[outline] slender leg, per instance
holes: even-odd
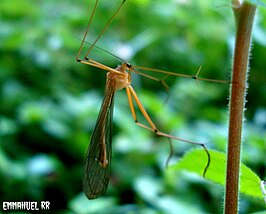
[[[85,58],[84,56],[85,60],[89,54],[96,44],[101,37],[107,29],[114,19],[115,17],[118,13],[122,7],[126,0],[122,0],[118,8],[115,12],[111,17],[99,34],[95,40],[85,54]],[[86,37],[87,37],[90,26],[94,17],[99,0],[96,0],[96,1],[93,8],[92,13],[84,35],[80,46],[77,54],[76,59],[79,63],[81,60],[79,59],[81,54],[82,49],[85,42]]]
[[[134,72],[135,72],[135,73],[150,79],[158,82],[162,84],[167,92],[169,92],[169,87],[165,81],[165,79],[170,75],[167,75],[161,79],[154,77],[150,75],[146,74],[134,69],[130,70]]]
[[[130,108],[134,119],[136,124],[140,126],[149,130],[153,131],[156,135],[174,139],[177,140],[193,144],[201,145],[205,145],[204,144],[188,140],[176,137],[165,133],[158,130],[154,123],[152,121],[138,97],[135,91],[131,85],[129,85],[126,89],[129,101]],[[132,98],[132,96],[135,101],[137,105],[147,122],[149,123],[150,127],[138,122],[134,108]]]
[[[134,90],[130,84],[127,88],[126,86],[126,90],[129,102],[130,109],[132,113],[135,123],[140,126],[156,133],[158,132],[157,128],[156,127],[150,118],[148,114],[138,98]],[[143,115],[148,123],[149,123],[150,127],[138,122],[134,107],[134,105],[132,99],[132,95],[136,103],[140,110]]]
[[[80,63],[88,65],[99,68],[103,70],[109,71],[120,74],[122,72],[117,71],[117,70],[104,65],[98,62],[91,59],[86,59],[88,60],[79,60]]]
[[[139,66],[135,66],[134,64],[133,68],[142,70],[147,71],[155,72],[169,75],[173,76],[177,76],[181,77],[194,79],[196,80],[212,82],[225,84],[227,83],[231,83],[231,81],[229,80],[219,80],[204,78],[202,78],[198,76],[200,72],[201,68],[201,66],[198,70],[196,74],[197,75],[189,75],[177,73],[175,72],[167,71],[159,69],[145,67]]]
[[[95,12],[98,4],[98,0],[95,1],[97,2],[95,2],[91,17],[90,18],[89,22],[86,28],[86,31],[85,32],[80,46],[76,57],[76,61],[80,61],[80,56],[84,43],[88,33],[91,23],[94,17]]]
[[[128,97],[130,109],[135,122],[137,125],[153,132],[158,136],[166,137],[170,139],[174,139],[180,141],[188,143],[202,146],[205,151],[207,155],[207,163],[203,173],[203,176],[205,176],[205,174],[209,166],[210,162],[210,155],[207,149],[203,143],[200,143],[188,140],[181,138],[159,131],[152,121],[145,109],[143,105],[141,103],[135,91],[131,85],[130,84],[127,88],[126,86],[126,92]],[[141,123],[138,122],[136,114],[134,107],[133,100],[134,99],[136,103],[141,112],[146,120],[150,126],[150,127]]]

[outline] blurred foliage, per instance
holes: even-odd
[[[0,156],[0,201],[50,201],[52,210],[62,210],[66,212],[87,213],[139,213],[221,213],[223,196],[224,191],[222,187],[191,174],[182,172],[167,174],[165,163],[169,154],[168,140],[154,137],[153,134],[135,125],[131,117],[124,91],[118,92],[115,101],[113,144],[112,174],[107,194],[100,199],[88,201],[82,192],[82,167],[89,141],[103,97],[105,78],[104,72],[94,68],[76,63],[75,58],[95,1],[79,0],[12,0],[1,0],[0,9]],[[194,75],[202,65],[201,77],[217,79],[230,79],[231,58],[234,39],[234,20],[229,1],[149,0],[128,0],[112,24],[96,45],[128,61],[132,64]],[[168,94],[159,83],[134,75],[133,84],[141,99],[158,128],[168,133],[198,142],[207,142],[207,146],[224,152],[226,147],[229,85],[205,82],[201,81],[197,83],[190,79],[168,77],[166,81],[170,89]],[[266,38],[266,9],[259,6],[254,29],[252,55],[250,66],[246,116],[242,161],[255,172],[261,179],[265,179],[266,127],[266,80],[265,76]],[[92,43],[121,1],[102,0],[92,24],[85,49],[89,47],[89,41]],[[266,206],[256,198],[241,196],[240,213],[249,213],[263,210]],[[89,57],[115,68],[121,62],[105,52],[95,48]],[[176,162],[191,146],[181,142],[173,142],[175,154],[171,160],[171,164]]]

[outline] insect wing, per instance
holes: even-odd
[[[93,132],[87,154],[83,174],[83,188],[86,195],[89,199],[93,199],[97,198],[105,193],[107,189],[109,181],[110,175],[111,164],[112,146],[112,123],[114,103],[114,90],[111,89],[106,91],[105,95],[96,124],[96,126]],[[106,154],[106,166],[102,165],[100,161],[102,158],[103,152]],[[104,142],[106,146],[103,151],[101,141],[105,141]]]

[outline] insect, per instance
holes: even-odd
[[[116,90],[125,89],[128,99],[129,106],[134,120],[137,125],[153,132],[158,136],[166,137],[167,138],[185,142],[202,146],[207,155],[207,163],[203,173],[204,176],[210,162],[210,155],[204,144],[184,139],[159,131],[151,119],[138,97],[134,89],[131,84],[131,74],[134,73],[150,78],[161,83],[166,86],[165,82],[162,80],[139,71],[142,70],[161,73],[170,76],[178,76],[195,79],[196,80],[202,80],[216,82],[227,82],[222,80],[212,80],[198,77],[199,71],[193,76],[166,71],[158,69],[130,65],[128,62],[123,61],[118,67],[114,69],[87,57],[93,48],[97,48],[96,43],[104,33],[127,0],[122,1],[119,6],[89,48],[82,59],[80,58],[82,50],[98,5],[99,0],[96,0],[84,35],[76,58],[77,61],[83,64],[92,66],[107,71],[105,91],[104,97],[92,136],[90,142],[85,161],[83,176],[83,189],[86,195],[90,199],[94,199],[99,197],[105,193],[107,189],[110,176],[112,148],[112,121],[114,105],[114,98]],[[148,125],[143,124],[138,121],[134,105],[134,101],[146,120]]]

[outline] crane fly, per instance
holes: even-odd
[[[107,71],[106,78],[105,94],[96,123],[96,125],[93,131],[86,157],[83,173],[83,189],[88,199],[94,199],[99,197],[106,192],[108,185],[110,176],[112,147],[112,121],[114,105],[114,97],[117,90],[125,89],[128,99],[129,106],[134,120],[137,125],[153,132],[158,136],[160,136],[188,143],[202,146],[206,153],[207,157],[207,163],[203,173],[204,176],[210,163],[210,155],[204,144],[184,139],[159,131],[151,119],[138,97],[131,84],[131,74],[135,73],[162,83],[166,87],[167,87],[166,83],[162,80],[141,72],[139,70],[161,73],[170,76],[177,76],[207,81],[224,83],[228,81],[224,80],[215,80],[198,77],[199,71],[193,76],[166,71],[158,69],[130,65],[128,62],[124,61],[115,69],[107,66],[88,57],[89,54],[94,47],[96,48],[96,43],[104,33],[120,10],[126,1],[126,0],[122,1],[119,6],[93,42],[82,59],[80,58],[82,50],[98,5],[99,0],[96,0],[85,32],[79,49],[76,58],[77,61],[83,64],[92,66]],[[138,121],[134,105],[135,103],[147,122],[148,126]]]

